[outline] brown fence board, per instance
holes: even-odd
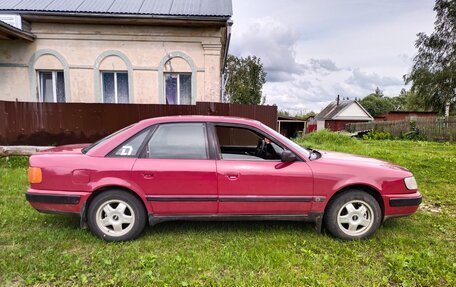
[[[456,117],[444,118],[424,118],[418,118],[413,121],[408,120],[396,121],[386,121],[359,123],[353,123],[347,124],[346,130],[350,132],[355,132],[371,130],[377,130],[387,132],[391,134],[395,137],[401,137],[406,133],[411,131],[412,127],[414,127],[419,130],[420,134],[424,135],[426,139],[436,141],[456,141]]]
[[[258,120],[275,129],[277,121],[277,106],[265,106],[245,105],[205,102],[198,102],[194,105],[170,105],[148,104],[112,104],[90,103],[49,103],[27,102],[16,102],[0,101],[0,145],[54,145],[93,142],[121,128],[144,119],[163,116],[182,115],[207,115],[244,117]]]

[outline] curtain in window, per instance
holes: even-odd
[[[169,104],[178,104],[177,97],[177,87],[178,75],[176,74],[166,74],[165,77],[165,81],[166,103]]]
[[[41,95],[43,103],[44,102],[54,102],[53,91],[53,79],[52,72],[40,72]]]
[[[128,82],[128,73],[116,73],[117,77],[117,89],[118,103],[128,103],[129,101]]]
[[[56,75],[56,94],[57,92],[56,98],[57,102],[64,102],[66,101],[65,96],[65,92],[64,77],[64,73],[62,72],[57,72]]]
[[[102,74],[103,88],[103,102],[106,103],[115,103],[115,97],[114,78],[114,73],[104,73]]]
[[[191,75],[189,74],[180,74],[179,76],[180,84],[179,82],[180,94],[180,104],[191,104]]]

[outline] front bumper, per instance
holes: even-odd
[[[83,206],[87,199],[91,194],[87,192],[59,191],[49,190],[38,190],[29,188],[26,194],[26,200],[30,203],[32,207],[41,212],[48,213],[65,213],[76,214],[80,215]]]
[[[398,194],[384,195],[383,198],[385,205],[385,217],[400,216],[408,215],[414,213],[418,208],[422,201],[422,195],[418,191],[408,194]]]

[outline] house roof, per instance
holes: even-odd
[[[0,12],[9,13],[33,13],[50,14],[59,13],[59,15],[69,15],[73,16],[84,15],[104,15],[108,14],[113,16],[118,15],[145,16],[159,16],[180,17],[184,16],[201,17],[219,17],[230,18],[232,15],[232,0],[0,0]]]
[[[389,114],[436,114],[437,116],[438,112],[430,111],[390,111],[390,112],[383,114],[379,115],[379,117],[388,115]]]
[[[279,116],[277,117],[278,121],[282,121],[295,122],[305,122],[305,120],[299,119],[294,117],[286,116]]]
[[[35,35],[29,32],[20,29],[10,25],[2,21],[0,21],[0,39],[14,40],[15,39],[23,39],[29,41],[34,41],[35,37]]]
[[[354,104],[359,106],[359,107],[365,114],[366,118],[373,119],[371,115],[365,110],[359,102],[355,101],[345,100],[341,100],[338,105],[337,101],[332,102],[327,106],[318,114],[317,114],[315,118],[317,121],[328,120],[336,120],[338,115],[342,113],[345,110]],[[353,116],[352,120],[357,120],[360,118],[354,117]]]

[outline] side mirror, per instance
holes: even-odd
[[[293,162],[297,160],[296,155],[292,152],[288,150],[284,150],[281,154],[281,161],[284,162]]]

